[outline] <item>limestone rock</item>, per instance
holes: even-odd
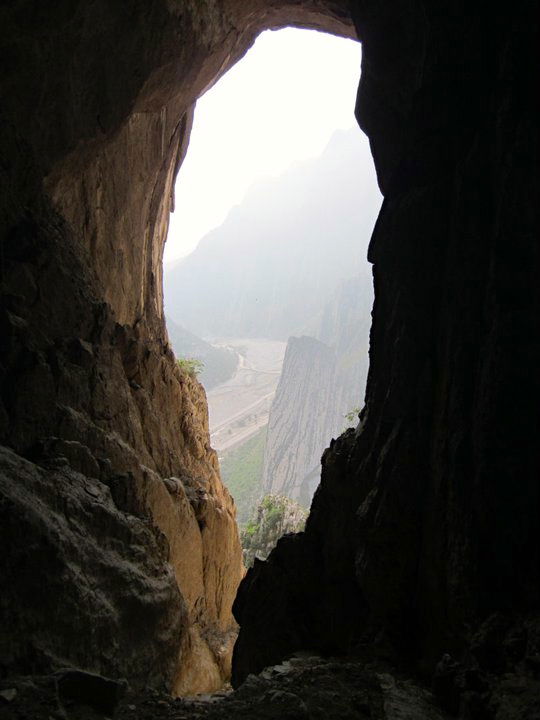
[[[2,629],[0,642],[3,672],[31,668],[37,673],[68,664],[111,676],[128,676],[138,685],[174,679],[177,669],[179,648],[188,630],[189,617],[172,570],[167,564],[162,536],[149,523],[120,511],[114,504],[108,486],[96,479],[89,479],[68,467],[48,471],[25,460],[6,448],[0,448],[0,533],[5,550],[0,557]],[[152,656],[148,646],[150,637],[156,639]]]
[[[114,717],[120,720],[201,720],[280,720],[284,718],[310,720],[325,718],[329,720],[447,720],[447,716],[438,707],[432,694],[419,683],[400,675],[391,673],[373,663],[367,665],[358,659],[325,659],[305,653],[303,657],[296,656],[278,666],[269,666],[259,676],[251,675],[236,692],[226,691],[210,695],[205,694],[174,701],[162,693],[149,691],[131,693],[121,700]],[[17,682],[18,694],[18,711],[35,720],[47,720],[58,713],[50,711],[55,707],[54,685],[41,678],[23,678]],[[68,717],[80,720],[94,720],[96,716],[85,712],[84,705],[74,705],[74,712],[67,708]],[[0,704],[0,719],[7,719]]]
[[[67,701],[71,704],[87,706],[106,716],[113,716],[119,702],[128,689],[128,684],[125,680],[117,681],[98,675],[70,668],[56,672],[55,677],[55,683],[60,703]]]
[[[372,301],[372,279],[369,272],[339,283],[331,301],[327,302],[321,314],[310,324],[314,337],[289,338],[279,384],[271,408],[266,441],[262,484],[263,492],[282,494],[297,500],[307,508],[320,479],[320,459],[330,440],[340,435],[347,426],[357,423],[357,414],[363,405],[367,372],[368,351],[367,347]],[[348,421],[347,416],[352,414],[353,422]]]
[[[170,683],[170,687],[190,691],[215,689],[228,676],[235,625],[230,608],[243,570],[233,501],[220,482],[217,459],[209,444],[206,399],[200,385],[177,369],[164,324],[161,270],[174,179],[188,146],[194,101],[245,52],[261,29],[297,22],[354,36],[352,20],[339,3],[310,0],[287,8],[260,0],[198,3],[189,0],[125,3],[100,1],[55,4],[46,12],[18,1],[1,9],[0,52],[7,69],[0,79],[2,118],[0,190],[0,332],[0,441],[22,458],[12,464],[4,489],[11,502],[10,524],[4,527],[4,556],[17,559],[25,549],[18,528],[26,527],[28,546],[39,549],[28,557],[28,574],[16,575],[10,566],[11,588],[0,617],[1,637],[15,668],[54,667],[69,660],[85,670],[126,663],[125,676],[135,682]],[[149,565],[140,567],[140,596],[88,593],[83,596],[86,549],[76,550],[88,536],[90,546],[120,536],[131,538],[121,520],[142,529],[135,547]],[[101,527],[102,516],[80,508],[85,534],[69,534],[63,513],[84,482],[90,503],[109,487],[107,530]],[[40,586],[42,613],[24,584],[54,560],[56,571]],[[58,576],[63,574],[71,619],[54,613]],[[139,601],[146,607],[148,632],[125,634]],[[59,522],[58,533],[41,552],[41,515]],[[189,487],[171,495],[162,479],[191,477]],[[130,565],[130,549],[118,541],[111,562]],[[66,622],[83,625],[85,642],[76,648]],[[25,608],[12,603],[22,593],[32,609],[26,621]],[[160,606],[165,638],[156,630],[155,608]],[[93,619],[103,616],[104,632],[93,632]],[[172,645],[167,633],[175,635],[177,667],[173,669]],[[103,650],[121,647],[125,661]],[[167,588],[151,587],[160,573]],[[72,472],[78,478],[75,490],[69,487]],[[143,680],[142,665],[152,668]],[[82,566],[70,562],[80,554]]]
[[[241,540],[243,549],[245,565],[249,568],[253,565],[255,558],[262,560],[266,559],[281,537],[287,534],[301,532],[304,527],[308,512],[289,497],[269,494],[264,496],[253,510],[252,514],[245,528],[241,533]]]
[[[241,583],[233,608],[234,613],[241,627],[233,658],[233,686],[239,685],[249,673],[260,672],[266,665],[275,665],[298,649],[313,648],[326,653],[347,654],[361,637],[365,605],[354,574],[356,525],[355,511],[359,501],[359,488],[343,478],[343,471],[354,443],[354,432],[350,429],[344,437],[334,442],[334,453],[323,456],[323,478],[315,496],[305,532],[283,537],[265,562],[256,561]]]

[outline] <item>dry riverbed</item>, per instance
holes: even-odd
[[[220,339],[212,344],[231,347],[239,354],[240,360],[235,375],[229,380],[207,391],[209,410],[211,442],[219,455],[246,441],[267,423],[270,409],[280,376],[286,346],[286,342],[263,339],[243,339]]]

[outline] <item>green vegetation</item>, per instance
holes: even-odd
[[[262,498],[254,510],[245,528],[241,533],[241,540],[244,553],[244,561],[247,567],[252,565],[255,558],[265,559],[275,546],[280,537],[287,533],[301,532],[305,527],[308,511],[293,500],[284,496],[269,494]]]
[[[204,364],[201,360],[197,358],[187,357],[177,358],[177,363],[181,370],[186,373],[194,377],[198,376],[204,368]]]
[[[198,368],[193,369],[199,380],[207,390],[216,385],[226,381],[234,375],[238,364],[238,354],[231,348],[212,345],[167,318],[167,327],[170,340],[175,353],[180,358],[190,359],[195,358],[202,363]],[[189,372],[189,368],[185,369]]]
[[[361,408],[357,406],[343,416],[347,422],[346,430],[351,427],[355,427],[358,422],[358,417],[360,413]]]
[[[259,494],[263,468],[264,451],[266,442],[266,425],[239,447],[228,452],[220,462],[222,480],[229,490],[236,501],[238,525],[242,528],[247,522],[252,508]]]

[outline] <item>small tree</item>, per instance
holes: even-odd
[[[199,358],[186,357],[177,358],[177,362],[178,366],[182,372],[186,373],[192,377],[196,377],[202,372],[204,368],[204,364]]]

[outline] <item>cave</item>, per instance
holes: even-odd
[[[49,717],[47,703],[23,714],[36,688],[54,688],[54,698],[93,699],[127,683],[135,694],[160,688],[175,697],[218,690],[230,675],[240,694],[252,677],[301,651],[334,659],[328,669],[338,681],[354,656],[363,669],[367,696],[333,717],[444,717],[441,712],[465,718],[532,718],[540,714],[539,272],[537,218],[536,13],[532,2],[523,2],[509,13],[494,5],[394,0],[384,3],[356,0],[183,0],[59,2],[47,7],[33,0],[16,0],[0,9],[2,44],[0,178],[1,195],[0,502],[1,561],[0,717]],[[187,151],[194,102],[247,51],[260,31],[299,26],[360,40],[364,52],[355,114],[371,145],[383,202],[370,244],[375,292],[366,401],[358,427],[333,440],[323,457],[321,479],[304,533],[283,538],[267,560],[243,575],[233,500],[220,481],[217,458],[209,444],[205,397],[197,383],[179,373],[169,344],[163,315],[162,259],[175,176]],[[289,717],[322,717],[303,700]],[[284,717],[282,709],[271,715],[275,692],[261,717]],[[157,703],[153,715],[174,716]]]

